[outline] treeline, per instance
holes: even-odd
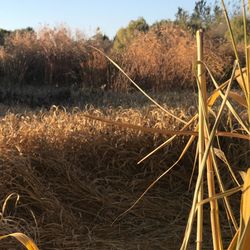
[[[197,29],[201,28],[206,31],[205,59],[217,79],[222,80],[228,77],[234,57],[228,39],[227,29],[221,8],[215,3],[213,7],[204,0],[196,1],[193,12],[189,13],[182,8],[178,8],[175,20],[162,20],[151,25],[147,24],[145,18],[139,18],[130,22],[127,27],[120,29],[112,40],[98,29],[93,37],[87,38],[78,33],[72,34],[68,28],[64,27],[51,28],[45,27],[36,32],[31,28],[24,29],[11,32],[3,29],[0,30],[0,78],[2,86],[8,85],[13,87],[38,86],[48,86],[79,89],[79,88],[121,91],[129,91],[131,86],[125,77],[99,53],[90,46],[93,46],[100,49],[116,61],[128,74],[132,78],[139,83],[143,89],[157,91],[192,87],[194,83],[194,76],[192,68],[194,64],[196,47],[194,34]],[[236,11],[231,17],[232,25],[235,32],[237,42],[241,43],[243,39],[243,24],[241,16]]]

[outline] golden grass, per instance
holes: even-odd
[[[141,87],[155,91],[160,90],[177,90],[184,87],[193,88],[194,76],[192,69],[193,62],[195,61],[195,38],[191,36],[188,32],[181,29],[177,26],[167,24],[159,27],[151,28],[149,32],[136,35],[136,36],[126,50],[117,51],[115,52],[111,49],[113,45],[112,41],[99,39],[100,40],[88,39],[82,35],[75,34],[69,28],[61,26],[55,28],[43,27],[37,32],[33,33],[29,32],[16,32],[7,37],[4,44],[0,49],[0,69],[2,81],[8,83],[13,87],[28,86],[39,86],[43,85],[65,87],[69,89],[73,86],[79,90],[83,87],[93,89],[99,89],[105,85],[107,89],[111,89],[117,91],[130,91],[130,86],[124,77],[113,67],[107,61],[103,56],[90,48],[89,45],[97,47],[116,60],[132,78],[139,82]],[[211,38],[208,38],[210,42],[206,44],[205,53],[205,61],[211,65],[213,72],[218,79],[224,78],[229,75],[233,58],[233,51],[227,42],[221,42],[215,41]]]
[[[175,25],[167,24],[159,28],[155,28],[146,33],[142,33],[131,42],[121,61],[124,69],[132,78],[141,83],[144,89],[152,89],[156,91],[162,90],[175,89],[177,82],[179,87],[186,88],[194,87],[192,85],[195,81],[193,66],[196,59],[196,42],[194,37],[188,32]],[[231,64],[233,61],[233,51],[228,43],[219,43],[208,38],[206,39],[210,42],[204,43],[204,59],[211,67],[214,74],[217,79],[221,79],[226,76],[227,77],[231,69]],[[120,78],[124,83],[125,84],[124,78]]]
[[[183,125],[153,106],[141,109],[127,109],[119,108],[101,109],[89,108],[84,111],[76,109],[70,112],[55,107],[48,111],[9,113],[2,117],[0,123],[0,137],[2,181],[0,187],[3,201],[9,193],[16,192],[21,196],[16,208],[11,203],[6,207],[4,224],[1,228],[0,235],[7,234],[20,231],[34,239],[40,249],[81,249],[85,247],[91,249],[133,249],[137,246],[146,249],[165,249],[165,245],[171,243],[172,249],[178,248],[184,229],[191,196],[186,190],[191,171],[191,156],[190,152],[177,166],[176,170],[162,180],[151,190],[144,197],[126,216],[121,218],[111,227],[112,223],[117,216],[125,211],[143,192],[151,182],[176,160],[186,141],[185,137],[181,137],[138,166],[137,162],[155,147],[164,142],[169,136],[141,132],[141,131],[112,125],[85,117],[88,115],[144,127],[177,130]],[[6,239],[1,244],[1,249],[10,249],[16,243]],[[187,121],[190,117],[184,115],[184,110],[169,110]],[[184,163],[190,162],[190,166],[180,167]],[[224,229],[229,232],[226,223]]]
[[[118,214],[123,211],[138,193],[142,191],[152,178],[151,174],[157,169],[156,173],[162,171],[163,167],[156,167],[153,161],[141,167],[136,167],[136,160],[153,145],[161,142],[163,137],[155,135],[144,136],[141,132],[124,129],[118,129],[100,122],[91,120],[83,115],[88,114],[98,116],[106,115],[113,120],[151,127],[159,127],[172,129],[177,128],[178,124],[164,114],[152,107],[144,111],[129,109],[108,109],[104,111],[93,109],[83,112],[75,110],[72,114],[55,108],[49,112],[25,113],[17,115],[10,113],[1,118],[0,126],[1,168],[2,173],[1,190],[3,200],[11,192],[16,192],[20,194],[20,200],[16,209],[9,205],[6,210],[5,217],[5,223],[1,230],[1,235],[13,232],[20,231],[29,235],[37,242],[40,249],[56,248],[61,249],[81,249],[84,245],[92,249],[109,249],[113,246],[125,249],[127,240],[131,237],[131,244],[127,249],[133,249],[135,244],[147,244],[142,242],[143,234],[134,236],[130,230],[137,230],[138,222],[148,235],[153,233],[150,226],[152,219],[145,220],[143,213],[155,217],[154,212],[161,214],[160,203],[166,203],[167,199],[160,198],[156,193],[168,191],[164,185],[145,199],[143,207],[139,206],[130,216],[129,222],[125,220],[111,227],[112,222]],[[9,249],[15,243],[4,240],[1,244],[1,249]],[[167,155],[161,161],[165,166]],[[148,245],[158,245],[156,240]],[[149,146],[142,149],[144,144]],[[155,200],[154,195],[160,199]],[[172,187],[173,191],[177,187]]]

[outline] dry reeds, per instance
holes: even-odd
[[[47,27],[43,27],[37,32],[16,32],[8,36],[5,41],[4,45],[1,49],[1,62],[2,80],[9,82],[14,86],[25,85],[45,85],[60,87],[66,86],[69,87],[75,84],[79,87],[98,87],[107,82],[107,68],[106,61],[87,46],[92,42],[83,37],[78,37],[72,33],[68,28],[62,26],[54,29]],[[102,46],[98,44],[96,46]]]
[[[218,197],[215,184],[216,178],[221,193],[220,197],[224,199],[224,204],[225,210],[228,215],[228,220],[234,227],[235,235],[228,249],[239,249],[246,250],[249,243],[249,230],[248,225],[249,213],[243,213],[250,207],[246,200],[246,191],[249,179],[245,177],[245,182],[242,196],[241,215],[241,226],[239,228],[227,196],[231,194],[230,190],[225,190],[223,182],[218,167],[216,156],[218,157],[218,151],[215,150],[215,134],[221,119],[223,110],[227,106],[230,111],[248,137],[249,141],[250,132],[249,130],[250,126],[249,121],[244,121],[238,117],[238,113],[234,109],[234,107],[229,100],[229,96],[235,99],[233,95],[230,96],[231,88],[234,79],[236,78],[242,91],[243,95],[237,97],[245,102],[245,110],[249,115],[248,97],[249,99],[249,82],[248,69],[243,70],[239,60],[239,56],[225,5],[223,0],[222,4],[224,11],[227,24],[231,35],[234,52],[236,58],[230,79],[223,84],[218,85],[207,65],[203,61],[203,44],[200,30],[197,34],[198,59],[197,64],[197,83],[199,91],[199,119],[198,128],[199,132],[198,143],[198,149],[197,151],[199,155],[198,172],[191,210],[190,211],[185,233],[181,248],[183,250],[188,249],[191,233],[195,219],[197,213],[197,244],[196,249],[203,249],[203,221],[206,217],[203,214],[203,182],[205,178],[205,169],[207,170],[208,198],[210,205],[210,216],[211,232],[213,243],[213,249],[218,250],[223,249],[221,226],[219,215],[221,212],[218,205]],[[213,112],[208,104],[204,74],[204,65],[216,88],[211,97],[211,99],[219,97],[216,92],[220,93],[222,100],[218,113],[214,114],[215,120],[211,125],[209,117]],[[231,166],[228,170],[230,172],[232,180],[236,185],[233,189],[241,190]],[[245,27],[246,67],[248,68],[248,58],[246,32],[246,25]],[[245,10],[245,4],[242,0],[243,10]],[[244,19],[246,18],[245,11],[244,12]],[[224,93],[221,89],[225,89]],[[238,238],[237,244],[235,243]]]
[[[56,28],[44,27],[36,32],[29,31],[23,32],[15,32],[7,36],[3,45],[0,49],[0,77],[3,82],[11,85],[13,89],[22,86],[42,86],[67,87],[69,90],[73,85],[78,90],[82,88],[95,89],[100,89],[103,85],[107,89],[124,92],[130,90],[128,83],[124,77],[111,65],[107,61],[104,57],[92,49],[89,45],[93,45],[103,51],[116,60],[129,75],[141,85],[144,89],[156,91],[163,90],[171,90],[181,88],[192,88],[195,79],[192,68],[195,61],[195,40],[188,32],[183,30],[177,26],[166,24],[159,27],[153,27],[146,33],[138,33],[126,50],[118,51],[112,50],[112,42],[100,34],[90,39],[73,33],[69,28],[62,26]],[[205,61],[211,65],[216,78],[221,78],[225,79],[230,71],[230,64],[233,60],[232,51],[226,42],[218,43],[211,39],[209,43],[206,43],[205,54]]]
[[[177,26],[168,24],[152,29],[145,34],[141,34],[136,38],[132,42],[125,53],[121,64],[125,71],[145,89],[152,89],[156,91],[163,90],[168,90],[181,88],[192,88],[194,80],[195,82],[193,67],[195,61],[196,49],[195,39],[188,32],[183,30]],[[229,68],[232,61],[232,49],[225,43],[219,45],[215,42],[211,40],[210,43],[206,43],[204,48],[205,50],[204,61],[210,64],[216,78],[221,78],[227,68]],[[223,49],[227,46],[227,50]]]

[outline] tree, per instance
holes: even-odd
[[[11,31],[6,30],[4,29],[0,29],[0,46],[3,46],[4,44],[4,42],[7,36],[11,34]]]
[[[206,0],[200,0],[196,2],[195,1],[195,6],[192,13],[190,15],[187,11],[180,7],[178,7],[178,11],[175,15],[175,19],[174,23],[180,27],[187,30],[190,30],[193,34],[199,29],[209,30],[212,26],[214,27],[219,24],[220,24],[223,19],[224,21],[222,9],[220,8],[216,2],[213,8],[211,5],[207,4]]]
[[[189,19],[190,17],[188,12],[182,8],[180,7],[178,7],[178,10],[176,14],[175,15],[175,24],[176,24],[182,28],[187,29],[189,25]]]
[[[195,2],[195,6],[192,13],[190,15],[187,11],[180,7],[179,6],[176,15],[175,13],[175,18],[174,23],[183,29],[188,30],[194,35],[197,30],[200,29],[207,31],[207,33],[211,38],[220,39],[224,39],[228,36],[227,33],[227,25],[224,16],[222,8],[218,4],[217,0],[215,0],[213,6],[212,4],[208,4],[206,0],[200,0]],[[231,12],[229,15],[231,17],[232,23],[234,27],[237,41],[242,41],[243,37],[243,23],[241,15],[239,11],[240,7],[239,6],[239,1],[233,0],[229,3]]]
[[[213,8],[212,23],[214,24],[218,24],[222,22],[223,20],[224,22],[224,18],[223,11],[219,5],[215,4],[214,8]]]
[[[234,37],[236,42],[239,43],[243,42],[244,40],[244,28],[243,19],[242,15],[238,15],[231,18],[231,24],[232,28]],[[246,21],[247,23],[247,33],[248,35],[250,31],[250,20],[248,17]],[[227,39],[230,39],[230,35],[229,32],[226,32],[226,35],[225,35]],[[250,37],[249,35],[247,37],[249,42],[250,39]]]
[[[123,28],[119,29],[115,37],[114,42],[114,49],[124,49],[132,40],[138,33],[142,32],[146,32],[149,30],[149,26],[146,21],[143,17],[141,17],[136,20],[134,20],[130,21],[130,22],[126,28]]]
[[[211,7],[207,5],[207,4],[206,0],[200,0],[195,3],[195,7],[191,16],[190,19],[189,25],[191,29],[195,32],[197,31],[195,30],[202,29],[207,30],[211,24],[212,22]]]
[[[112,43],[111,42],[108,36],[103,33],[99,27],[97,27],[95,35],[90,38],[89,42],[93,45],[99,48],[101,48],[105,51],[106,51],[110,48]]]
[[[211,24],[209,25],[209,29],[207,33],[210,38],[215,39],[225,40],[225,35],[228,29],[227,27],[226,20],[225,20],[222,8],[215,2],[215,4],[212,9],[213,9],[212,13],[211,14]]]

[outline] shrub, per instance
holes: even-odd
[[[77,38],[71,34],[70,30],[62,26],[57,28],[42,27],[37,33],[25,31],[19,32],[14,32],[5,39],[4,46],[0,49],[1,74],[2,78],[14,85],[48,85],[58,87],[70,86],[76,83],[78,86],[93,87],[100,86],[107,81],[107,63],[103,56],[99,54],[87,45],[92,44],[100,49],[107,50],[109,45],[106,38],[102,41],[99,36],[88,40],[81,38]]]
[[[27,80],[27,76],[31,71],[32,65],[36,64],[36,59],[38,47],[36,36],[34,33],[28,32],[23,33],[19,32],[15,32],[8,36],[5,41],[4,45],[1,49],[1,61],[2,71],[5,78],[14,83],[23,84]]]
[[[121,59],[121,64],[125,67],[125,71],[144,88],[148,89],[152,89],[155,91],[175,89],[192,87],[195,80],[192,68],[196,51],[196,43],[194,38],[188,32],[183,30],[177,26],[170,24],[166,24],[159,27],[155,27],[145,34],[139,34],[128,47],[128,48]],[[205,57],[206,61],[211,67],[217,79],[221,79],[224,71],[233,59],[231,49],[228,50],[224,49],[229,47],[224,43],[219,43],[210,39],[210,43],[205,48],[206,53]],[[116,80],[123,85],[129,84],[122,78]],[[215,48],[218,49],[216,53],[214,52]]]

